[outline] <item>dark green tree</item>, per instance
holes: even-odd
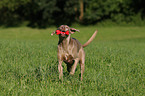
[[[143,0],[0,0],[0,25],[7,25],[9,26],[21,24],[22,22],[27,21],[29,22],[29,26],[36,27],[46,27],[50,25],[57,25],[66,24],[70,25],[75,22],[78,22],[82,24],[93,24],[106,20],[110,20],[117,23],[124,22],[129,23],[127,22],[132,22],[136,23],[136,21],[140,21],[144,20],[145,14],[145,1]]]
[[[0,22],[1,26],[2,24],[10,26],[15,25],[16,25],[22,21],[22,17],[21,19],[19,11],[22,11],[18,9],[22,6],[26,6],[25,5],[31,1],[29,0],[0,0]]]

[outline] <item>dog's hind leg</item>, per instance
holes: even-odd
[[[83,79],[83,75],[85,67],[85,63],[84,65],[85,61],[84,59],[80,61],[80,65],[81,75],[81,82]]]
[[[83,79],[83,75],[85,68],[85,54],[83,50],[81,53],[80,51],[80,55],[81,59],[80,57],[80,63],[79,61],[80,65],[81,75],[81,82]]]

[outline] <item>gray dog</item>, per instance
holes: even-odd
[[[51,34],[52,35],[56,34],[59,35],[59,40],[58,45],[57,56],[59,64],[58,63],[59,76],[59,80],[60,78],[63,82],[63,71],[62,62],[65,62],[67,65],[67,69],[70,75],[73,75],[75,72],[75,70],[77,66],[78,61],[80,63],[81,73],[81,82],[83,79],[83,75],[85,64],[84,65],[85,61],[85,53],[83,48],[87,46],[95,37],[97,33],[97,29],[95,32],[89,40],[83,45],[81,45],[81,43],[77,40],[76,39],[71,37],[70,35],[73,34],[73,33],[78,31],[79,33],[79,30],[72,28],[68,27],[70,26],[65,25],[61,25],[56,31]]]

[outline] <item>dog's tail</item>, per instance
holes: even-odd
[[[84,44],[83,45],[82,44],[83,48],[90,44],[92,42],[96,35],[98,31],[96,30],[89,40]]]

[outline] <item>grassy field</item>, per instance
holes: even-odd
[[[89,46],[85,48],[86,55],[86,59],[84,76],[84,80],[81,82],[79,78],[80,70],[79,65],[74,76],[68,76],[67,71],[65,64],[63,62],[64,72],[64,81],[63,85],[58,78],[58,73],[57,64],[58,66],[57,57],[57,48],[58,36],[50,36],[50,33],[57,29],[55,27],[44,29],[34,29],[26,27],[10,28],[0,28],[0,83],[0,96],[62,96],[122,96],[141,96],[145,95],[145,27],[106,27],[88,26],[84,27],[74,27],[82,32],[73,34],[72,36],[79,40],[82,44],[86,42],[91,36],[96,29],[99,31],[95,39]]]

